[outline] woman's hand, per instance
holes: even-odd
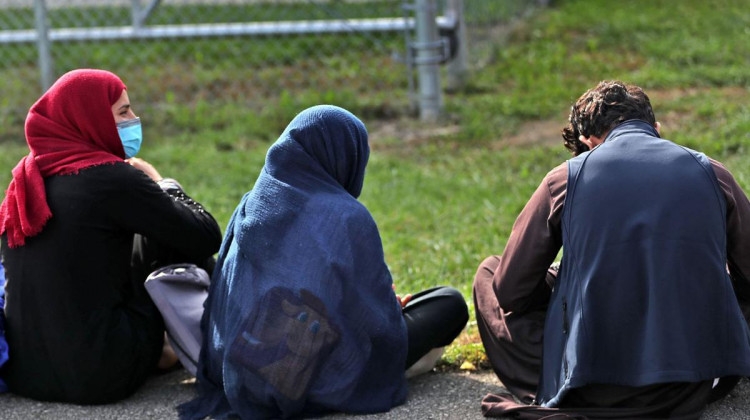
[[[156,182],[160,181],[163,178],[158,172],[151,164],[144,160],[136,157],[135,157],[124,160],[129,164],[137,169],[139,169]]]
[[[404,308],[412,298],[412,294],[408,294],[406,295],[402,298],[400,295],[396,294],[396,298],[402,308]],[[392,287],[395,293],[395,284],[393,284]]]

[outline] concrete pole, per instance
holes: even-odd
[[[441,57],[439,52],[441,44],[438,37],[438,29],[436,21],[436,13],[435,0],[416,0],[415,14],[416,18],[416,43],[412,46],[416,51],[416,61],[418,76],[418,88],[420,120],[429,122],[438,120],[443,109],[439,64]]]
[[[53,84],[53,62],[51,52],[51,42],[49,38],[49,25],[47,15],[45,0],[35,0],[34,4],[35,12],[35,24],[37,36],[38,60],[38,64],[40,72],[40,82],[43,93]]]
[[[447,0],[445,17],[452,17],[456,23],[456,31],[454,39],[457,43],[457,49],[454,57],[447,64],[447,72],[446,89],[453,91],[459,90],[464,87],[468,73],[468,39],[467,39],[463,13],[464,9],[464,0]]]

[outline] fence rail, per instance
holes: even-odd
[[[55,42],[87,41],[139,40],[173,38],[199,38],[245,36],[257,36],[352,33],[363,32],[401,32],[415,29],[415,18],[379,18],[375,19],[315,21],[290,21],[243,23],[181,25],[163,25],[140,27],[133,26],[53,29],[49,31],[49,40]],[[0,32],[0,44],[31,43],[37,42],[38,36],[36,30],[16,30]],[[440,16],[435,19],[439,30],[452,31],[456,29],[457,23],[455,18]]]
[[[411,109],[416,103],[430,115],[435,114],[425,101],[440,105],[441,75],[447,74],[450,84],[460,83],[471,64],[475,33],[479,47],[492,26],[503,24],[540,1],[468,0],[463,9],[461,0],[47,0],[0,0],[0,140],[20,134],[11,127],[21,126],[26,111],[43,89],[56,77],[75,67],[107,68],[121,75],[131,89],[131,95],[157,110],[176,104],[194,107],[203,103],[220,105],[232,103],[256,110],[289,97],[302,102],[335,102],[354,107],[386,110]],[[418,20],[426,12],[435,24],[420,35]],[[440,68],[449,54],[460,59]],[[432,87],[424,91],[425,79]]]

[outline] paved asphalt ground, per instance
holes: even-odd
[[[115,404],[99,406],[82,406],[66,404],[37,402],[10,394],[0,394],[0,419],[8,420],[45,419],[177,419],[177,414],[174,406],[188,400],[194,395],[193,386],[194,380],[183,369],[151,378],[134,396]],[[500,392],[503,387],[492,372],[485,371],[478,373],[429,373],[410,380],[410,392],[408,402],[386,413],[366,416],[355,416],[340,414],[326,417],[331,420],[397,420],[451,419],[462,420],[482,419],[480,404],[482,397],[489,392]],[[735,390],[725,399],[710,406],[702,418],[706,420],[750,420],[750,382],[744,378]]]

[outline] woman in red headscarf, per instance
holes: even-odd
[[[12,392],[35,399],[90,404],[112,402],[130,395],[155,368],[163,355],[164,323],[142,284],[149,273],[156,268],[174,262],[204,262],[218,250],[222,234],[214,219],[202,206],[186,196],[176,181],[162,178],[152,165],[135,157],[142,138],[140,122],[132,110],[125,84],[115,75],[107,71],[82,69],[66,73],[32,106],[27,117],[25,131],[30,151],[12,171],[13,177],[0,208],[3,265],[6,271],[6,308],[9,360],[0,373]]]

